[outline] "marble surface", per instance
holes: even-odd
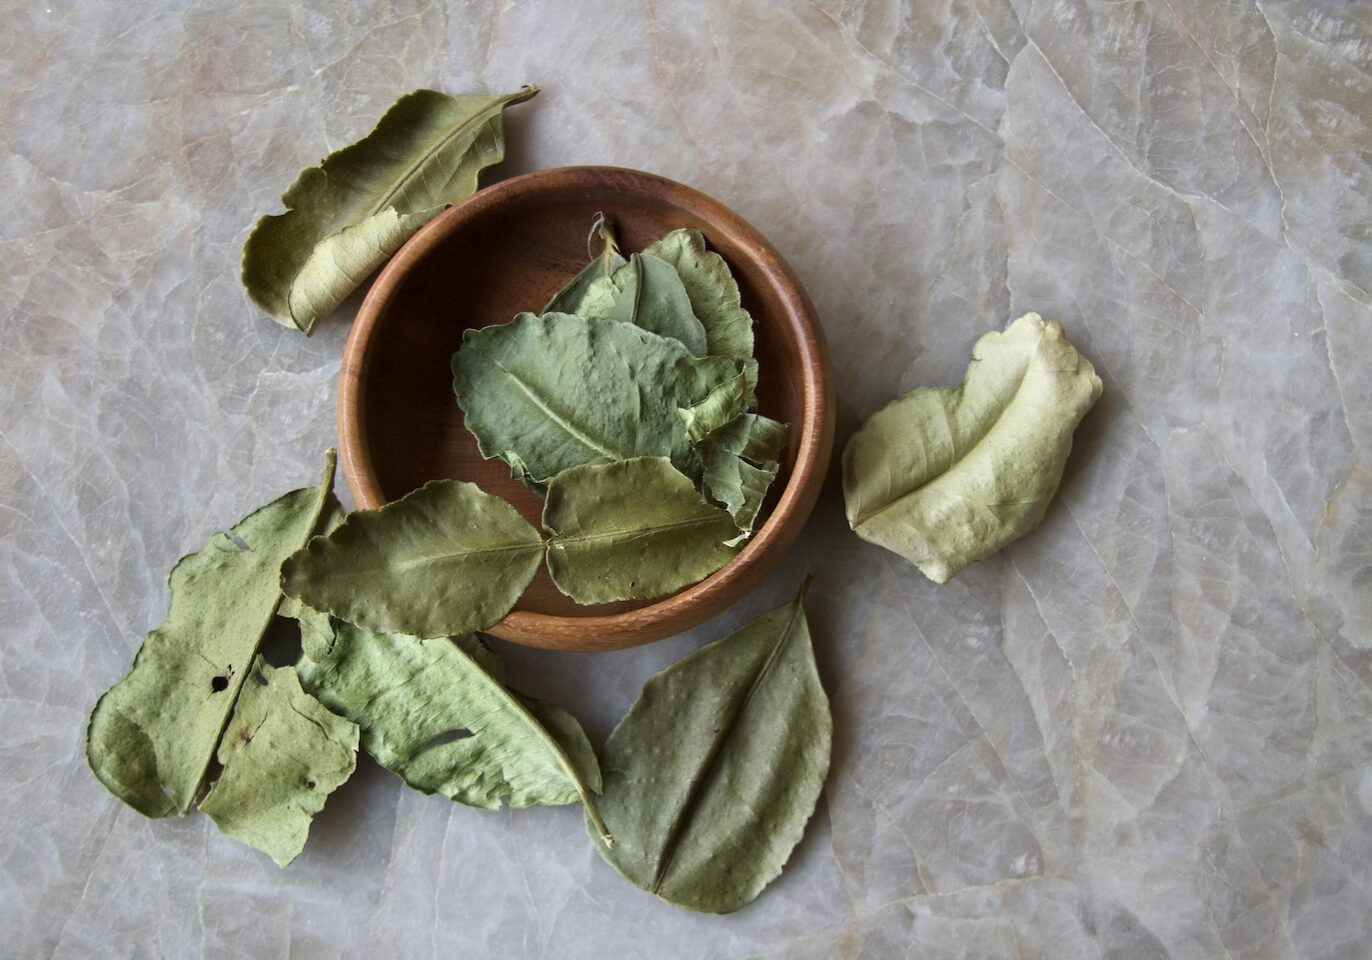
[[[20,957],[1016,957],[1337,958],[1365,956],[1372,938],[1372,316],[1372,5],[1332,2],[885,0],[516,3],[9,2],[0,47],[0,162],[8,187],[0,242],[0,882],[0,955]],[[1105,395],[1083,424],[1059,499],[1038,531],[943,587],[846,531],[834,482],[784,568],[737,608],[690,634],[640,650],[585,657],[510,650],[512,676],[573,709],[599,741],[656,669],[789,596],[805,569],[817,572],[810,615],[837,726],[833,769],[818,813],[782,878],[754,904],[728,918],[682,914],[627,886],[594,855],[574,809],[481,813],[412,792],[370,763],[333,798],[302,857],[287,870],[219,835],[205,817],[149,823],[107,796],[81,762],[84,717],[164,611],[170,563],[254,505],[311,480],[334,434],[332,406],[348,311],[305,339],[261,318],[242,298],[235,271],[246,228],[304,165],[364,132],[395,96],[414,87],[508,89],[531,80],[545,92],[511,116],[508,173],[562,164],[607,163],[653,169],[732,204],[778,246],[809,288],[832,342],[842,438],[883,402],[918,385],[957,381],[976,336],[1031,308],[1062,322],[1105,379]]]

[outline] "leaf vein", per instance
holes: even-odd
[[[579,428],[558,411],[515,372],[511,370],[498,360],[493,360],[494,365],[507,375],[526,397],[553,423],[569,436],[598,455],[610,461],[629,459],[633,453],[618,453]]]

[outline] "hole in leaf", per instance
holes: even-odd
[[[227,689],[228,683],[228,677],[222,675],[213,677],[211,681],[212,692],[218,693]]]
[[[311,779],[308,779],[305,784],[306,788],[311,790],[315,789],[316,785],[315,781]]]
[[[301,637],[298,623],[294,619],[278,616],[273,618],[264,637],[259,651],[267,664],[274,667],[296,664],[301,654]]]
[[[473,734],[469,729],[461,728],[442,732],[437,735],[423,745],[418,752],[423,752],[442,745],[471,737]]]

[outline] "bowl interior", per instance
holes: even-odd
[[[799,335],[765,269],[732,222],[710,222],[711,204],[690,191],[662,192],[628,178],[628,183],[611,178],[606,181],[511,190],[497,203],[465,203],[449,210],[414,239],[378,281],[363,312],[372,311],[365,344],[348,346],[356,367],[354,415],[362,449],[350,453],[371,480],[349,477],[358,506],[375,506],[400,497],[432,479],[453,478],[474,482],[487,492],[506,498],[538,528],[543,501],[512,477],[504,461],[483,459],[455,400],[449,363],[466,329],[507,322],[519,311],[536,311],[588,261],[588,232],[597,212],[610,219],[624,254],[638,250],[672,229],[687,226],[701,230],[711,248],[726,260],[738,281],[744,306],[753,316],[759,372],[758,412],[791,424],[791,440],[759,521],[758,530],[790,478],[805,408],[799,366],[804,362]],[[650,605],[664,598],[589,606],[578,605],[555,589],[544,567],[514,609],[562,617],[605,616]]]

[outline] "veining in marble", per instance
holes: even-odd
[[[85,1],[5,4],[0,72],[0,165],[9,186],[0,253],[0,798],[0,956],[751,957],[1356,958],[1372,949],[1372,66],[1372,4],[1175,0],[859,0],[558,3]],[[1081,429],[1059,499],[1038,531],[942,587],[846,530],[836,481],[783,568],[735,609],[687,635],[646,648],[591,657],[508,649],[514,679],[570,707],[601,740],[653,671],[785,598],[812,569],[811,624],[836,720],[834,766],[820,810],[782,878],[754,904],[727,918],[678,913],[624,884],[593,853],[575,809],[482,813],[409,791],[368,761],[319,816],[304,855],[287,870],[219,835],[205,817],[149,823],[105,794],[81,762],[84,717],[164,611],[170,563],[251,507],[312,478],[333,433],[334,384],[352,303],[308,340],[257,316],[237,288],[237,258],[248,226],[301,168],[366,131],[389,101],[410,88],[507,89],[530,81],[544,92],[510,114],[508,173],[564,164],[609,163],[653,170],[716,195],[761,228],[803,278],[832,342],[842,439],[870,412],[913,386],[957,381],[977,335],[1029,309],[1062,321],[1107,385]]]

